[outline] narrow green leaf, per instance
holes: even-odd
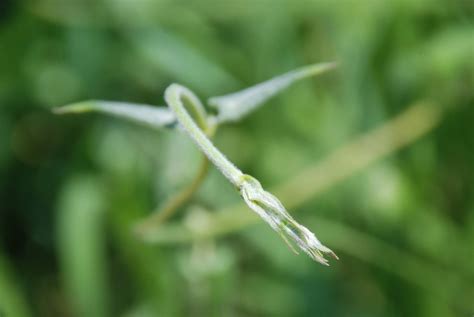
[[[208,100],[208,104],[218,110],[217,122],[237,121],[254,110],[275,95],[297,81],[305,78],[323,73],[336,67],[338,63],[332,62],[309,65],[292,71],[291,71],[241,91],[222,96],[213,97]]]
[[[112,115],[116,117],[121,118],[153,128],[157,129],[167,127],[171,127],[176,121],[174,114],[167,108],[140,104],[95,100],[91,100],[68,105],[54,109],[53,112],[57,114],[66,114],[90,112],[98,112]]]

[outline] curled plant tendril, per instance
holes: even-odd
[[[310,230],[296,222],[289,214],[280,201],[272,194],[264,190],[259,182],[252,176],[244,174],[221,153],[198,127],[186,110],[181,100],[186,99],[190,100],[196,98],[194,94],[187,88],[177,84],[172,84],[165,90],[165,99],[182,127],[189,135],[207,157],[240,192],[246,204],[276,231],[281,236],[294,252],[296,252],[290,241],[291,241],[314,260],[324,265],[329,265],[323,254],[326,253],[338,259],[334,252],[321,243]]]

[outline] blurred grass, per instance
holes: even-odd
[[[12,316],[25,317],[32,316],[29,310],[28,306],[27,301],[24,294],[22,285],[19,285],[17,281],[16,274],[11,266],[2,255],[0,258],[0,308],[1,306],[0,314],[8,316]]]
[[[230,2],[206,0],[188,2],[163,0],[77,1],[42,0],[20,2],[0,1],[0,246],[0,311],[9,316],[469,316],[473,314],[474,220],[474,135],[472,131],[474,92],[474,6],[472,1],[400,1],[347,0],[339,1],[237,0]],[[295,256],[264,226],[243,227],[254,220],[250,211],[233,208],[240,198],[213,168],[191,202],[159,233],[164,240],[174,238],[171,234],[206,228],[210,219],[228,219],[226,226],[214,229],[236,234],[190,240],[182,245],[147,245],[132,234],[133,226],[193,179],[201,155],[184,135],[169,132],[158,133],[112,119],[95,116],[56,118],[49,113],[50,108],[83,100],[96,99],[163,105],[162,90],[173,81],[187,85],[203,99],[241,89],[300,66],[326,60],[338,60],[341,68],[323,78],[298,84],[243,121],[223,127],[215,137],[216,143],[242,170],[256,176],[265,185],[279,189],[276,193],[330,247],[338,249],[341,260],[327,270],[316,267],[307,259]],[[380,126],[407,110],[413,100],[431,100],[442,115],[420,112],[390,138],[369,143],[352,143],[364,132]],[[414,144],[398,144],[396,140],[427,133]],[[369,166],[372,156],[391,155]],[[392,155],[395,146],[406,146]]]
[[[110,291],[107,285],[104,221],[104,196],[100,182],[91,177],[82,176],[82,178],[72,180],[64,186],[59,208],[58,231],[57,238],[59,255],[63,272],[64,283],[72,303],[73,309],[78,315],[96,317],[108,315],[108,295]]]

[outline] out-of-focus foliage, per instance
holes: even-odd
[[[199,1],[143,0],[65,1],[55,0],[15,1],[0,1],[0,312],[7,316],[465,316],[474,314],[474,98],[474,6],[472,1],[377,1],[371,0],[313,1],[267,0]],[[216,145],[244,171],[253,174],[267,187],[295,188],[284,183],[323,161],[332,153],[347,153],[356,163],[373,154],[371,150],[340,152],[340,148],[422,100],[442,114],[433,130],[389,157],[381,159],[292,209],[296,218],[313,230],[342,258],[328,269],[317,265],[306,257],[294,255],[266,225],[240,226],[238,217],[231,222],[238,230],[217,229],[230,233],[176,244],[151,244],[140,240],[133,232],[134,225],[192,180],[202,157],[187,137],[174,131],[154,131],[104,116],[55,117],[49,109],[82,100],[94,99],[163,105],[162,91],[173,81],[187,85],[203,99],[241,89],[303,65],[338,59],[338,70],[297,84],[242,121],[221,128],[215,138]],[[199,230],[208,226],[207,220],[228,211],[230,205],[242,204],[235,190],[212,168],[202,187],[159,234],[173,234],[173,225]],[[427,123],[420,115],[400,135],[393,135],[393,144]],[[282,202],[294,204],[301,192],[283,193]],[[347,169],[335,167],[320,177],[334,177]]]

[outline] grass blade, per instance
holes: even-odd
[[[105,222],[105,195],[103,190],[104,186],[98,179],[91,176],[81,176],[70,180],[61,194],[59,205],[57,238],[60,263],[64,285],[72,305],[77,316],[103,317],[108,315],[108,296],[109,292],[106,279],[107,273]]]

